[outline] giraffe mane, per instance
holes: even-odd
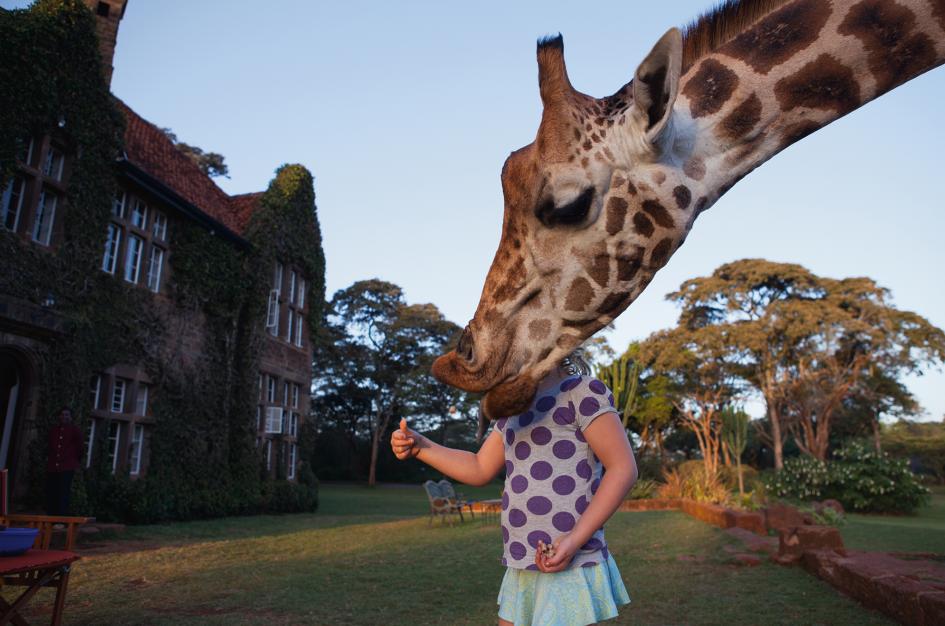
[[[683,47],[682,72],[684,73],[700,59],[733,39],[751,25],[772,11],[788,3],[791,0],[724,0],[714,8],[704,13],[683,29]]]

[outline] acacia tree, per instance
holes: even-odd
[[[400,286],[376,279],[357,282],[335,294],[330,303],[327,322],[333,348],[325,354],[334,354],[338,360],[332,366],[332,376],[323,382],[341,384],[341,390],[358,389],[351,408],[364,414],[354,419],[354,429],[359,422],[365,425],[371,448],[368,484],[375,485],[378,453],[381,441],[388,433],[395,418],[428,414],[447,414],[449,406],[461,403],[460,392],[453,392],[432,380],[428,370],[434,358],[442,353],[460,328],[444,318],[433,304],[406,304]],[[437,394],[429,391],[438,385],[442,387]],[[322,392],[328,396],[338,392],[329,389]]]
[[[889,293],[868,278],[832,279],[820,277],[798,265],[751,259],[724,264],[710,276],[691,279],[666,297],[683,306],[678,325],[697,336],[708,331],[724,333],[728,340],[729,360],[737,374],[756,388],[765,401],[770,431],[763,433],[774,450],[776,468],[783,467],[783,442],[788,434],[794,433],[801,447],[817,457],[825,456],[833,415],[853,393],[865,369],[872,368],[895,380],[905,373],[919,371],[930,363],[941,362],[945,356],[945,334],[916,313],[898,310],[889,303]]]

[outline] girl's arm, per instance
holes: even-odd
[[[392,434],[391,445],[396,457],[401,460],[411,457],[415,457],[457,481],[474,486],[481,486],[490,482],[504,465],[504,444],[501,434],[493,429],[477,453],[449,448],[435,443],[410,429],[398,429]]]
[[[622,424],[616,413],[610,412],[596,418],[583,432],[588,444],[596,456],[600,459],[606,470],[596,493],[575,526],[570,532],[554,541],[555,553],[553,557],[539,558],[539,568],[546,572],[560,571],[567,567],[574,555],[615,512],[637,479],[638,471],[630,444]]]

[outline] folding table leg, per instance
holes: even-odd
[[[70,573],[70,565],[62,566],[58,579],[58,584],[56,584],[56,598],[51,622],[51,626],[60,626],[67,591],[67,587]]]
[[[11,611],[11,605],[1,598],[0,599],[0,611],[2,611],[4,618],[3,623],[8,620],[16,626],[30,626],[16,611]]]

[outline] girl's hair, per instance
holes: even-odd
[[[584,356],[582,351],[579,347],[570,354],[562,359],[560,366],[572,376],[589,376],[591,373],[591,368]],[[477,443],[481,443],[487,428],[487,419],[480,405],[479,410],[479,421],[477,433]]]

